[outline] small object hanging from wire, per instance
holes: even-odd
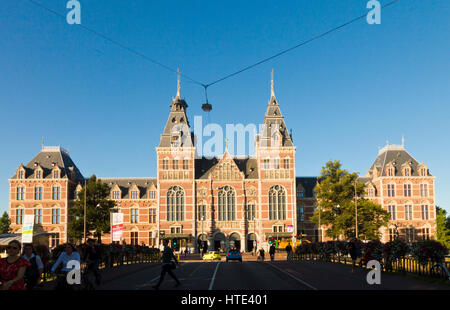
[[[212,105],[208,103],[207,91],[207,87],[209,86],[204,86],[205,92],[206,103],[202,104],[202,110],[206,112],[210,112],[212,109]]]

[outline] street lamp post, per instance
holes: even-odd
[[[319,242],[321,242],[321,238],[322,240],[321,235],[321,212],[320,203],[318,207],[319,209],[319,237],[318,235]]]
[[[84,228],[84,243],[86,243],[86,212],[87,214],[86,209],[87,192],[87,185],[86,185],[87,183],[85,178],[84,196],[84,226],[83,230]]]
[[[358,238],[358,221],[357,204],[357,189],[356,187],[357,183],[356,178],[354,184],[355,195],[354,200],[355,198],[355,236],[357,240]]]
[[[204,216],[201,217],[202,227],[202,232],[201,237],[203,240],[203,238],[204,228],[203,230],[204,218],[205,220]],[[201,241],[202,249],[203,247],[203,241],[202,239]]]

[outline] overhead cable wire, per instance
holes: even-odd
[[[342,28],[351,24],[367,16],[367,13],[366,13],[342,24],[327,31],[315,36],[296,45],[281,51],[271,56],[264,59],[253,64],[243,68],[233,73],[227,75],[212,82],[205,85],[204,87],[208,87],[234,76],[251,69],[255,67],[271,60],[298,48],[327,35]],[[385,8],[394,4],[400,0],[394,0],[380,7]]]
[[[129,47],[115,40],[110,38],[103,34],[82,24],[74,24],[95,35],[125,50],[146,60],[167,70],[173,72],[171,73],[176,73],[185,78],[200,86],[205,87],[206,85],[196,80],[185,74],[180,73],[175,69],[168,66],[149,57],[144,54]],[[38,2],[33,0],[27,0],[31,3],[53,14],[66,19],[66,16],[50,8],[49,8]]]
[[[237,75],[285,54],[296,49],[321,38],[362,19],[367,16],[367,12],[342,24],[295,45],[289,48],[283,50],[275,54],[227,75],[207,84],[198,81],[185,74],[180,73],[175,69],[153,59],[140,52],[133,49],[95,30],[81,24],[74,24],[93,34],[127,51],[144,59],[169,71],[173,73],[176,73],[194,83],[203,87],[205,91],[206,103],[207,101],[207,88],[220,82]],[[34,0],[26,0],[31,3],[53,14],[66,19],[65,15],[53,10]],[[400,0],[394,0],[380,7],[383,9],[392,5]]]

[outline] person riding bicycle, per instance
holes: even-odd
[[[80,256],[73,245],[68,242],[65,246],[65,251],[60,254],[57,260],[51,269],[51,273],[55,273],[60,264],[62,265],[61,272],[58,276],[58,280],[56,289],[61,289],[70,288],[71,290],[72,286],[67,282],[67,273],[71,271],[71,270],[75,268],[73,265],[69,267],[69,263],[73,261],[77,261],[80,265]]]
[[[85,252],[83,256],[83,260],[86,264],[86,273],[91,272],[94,274],[96,280],[96,284],[100,286],[100,280],[99,266],[101,261],[102,255],[100,247],[94,244],[94,240],[90,238],[90,239],[87,240]]]

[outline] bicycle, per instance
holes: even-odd
[[[430,271],[432,275],[434,275],[438,277],[441,277],[442,274],[445,274],[448,280],[450,281],[450,273],[445,264],[445,263],[440,262],[433,265]]]

